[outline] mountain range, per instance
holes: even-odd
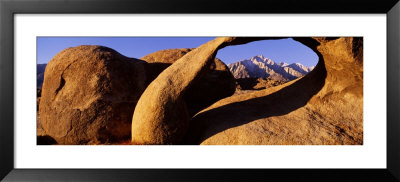
[[[228,66],[231,72],[236,79],[245,78],[269,78],[277,80],[285,81],[289,81],[303,76],[310,72],[314,67],[308,67],[298,63],[289,64],[284,62],[277,63],[268,58],[267,58],[262,55],[258,55],[248,59],[243,60],[234,63],[228,64]]]

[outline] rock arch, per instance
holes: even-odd
[[[182,99],[186,89],[203,75],[218,50],[229,45],[237,45],[259,40],[280,38],[258,38],[226,37],[215,39],[190,52],[176,62],[162,73],[147,87],[136,106],[132,122],[132,143],[137,144],[174,144],[183,142],[187,144],[362,144],[363,140],[362,105],[363,101],[362,38],[345,37],[339,38],[293,38],[316,51],[320,59],[315,69],[306,76],[275,88],[226,98],[219,101],[190,119]]]

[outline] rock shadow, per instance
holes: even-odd
[[[238,83],[242,90],[262,90],[260,89],[254,89],[254,87],[258,84],[258,80],[257,79],[259,78],[238,78],[240,79],[236,79],[237,84]]]
[[[37,136],[37,145],[53,145],[57,144],[56,140],[50,136],[49,135],[46,135],[42,136]]]
[[[196,145],[201,143],[210,137],[218,133],[234,127],[249,123],[256,120],[269,117],[285,115],[306,105],[310,99],[322,89],[325,84],[325,79],[327,74],[323,57],[314,47],[311,47],[317,54],[319,58],[319,62],[314,70],[302,78],[291,84],[271,94],[261,97],[249,99],[244,101],[236,102],[221,106],[198,114],[192,118],[189,129],[183,143],[181,144],[187,144]]]

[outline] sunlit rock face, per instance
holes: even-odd
[[[232,96],[219,101],[201,112],[191,119],[191,124],[185,139],[187,144],[222,144],[246,144],[253,145],[257,144],[278,145],[331,144],[363,144],[363,46],[362,38],[293,38],[309,47],[319,55],[319,61],[317,65],[310,73],[303,77],[279,86],[251,93]]]
[[[66,49],[57,54],[48,64],[45,71],[39,110],[40,119],[39,122],[44,131],[43,135],[47,135],[55,139],[58,144],[106,144],[112,142],[123,140],[129,140],[132,114],[137,101],[147,85],[145,70],[145,62],[137,59],[128,58],[109,48],[98,46],[79,46]]]

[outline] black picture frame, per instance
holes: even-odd
[[[400,100],[399,96],[400,61],[399,57],[400,51],[399,44],[400,40],[399,31],[400,3],[396,0],[377,1],[369,0],[306,0],[302,1],[284,0],[225,0],[215,1],[211,0],[193,1],[171,0],[167,1],[157,0],[39,0],[0,0],[0,89],[0,179],[7,181],[229,181],[338,181],[400,181],[400,126],[399,121],[400,115],[399,108]],[[387,169],[381,169],[56,169],[14,169],[14,50],[14,15],[20,13],[68,13],[72,14],[103,13],[232,13],[313,13],[316,17],[320,13],[378,13],[387,15]]]

